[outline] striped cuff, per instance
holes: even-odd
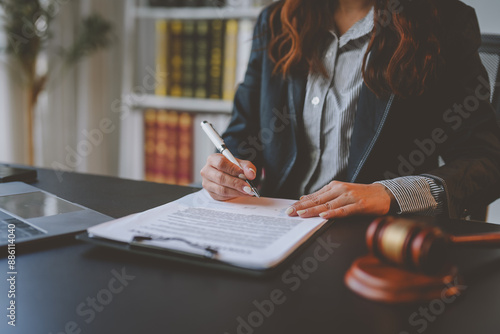
[[[393,179],[374,182],[381,184],[388,188],[394,196],[399,206],[400,210],[398,214],[414,213],[424,215],[437,215],[443,212],[444,200],[444,188],[434,180],[434,179],[422,176],[407,176]]]

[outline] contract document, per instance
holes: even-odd
[[[275,267],[322,227],[328,221],[319,217],[313,218],[290,217],[284,213],[288,207],[296,201],[271,198],[242,197],[223,202],[213,200],[204,189],[177,200],[149,210],[91,227],[87,230],[89,238],[99,238],[146,247],[199,255],[235,266],[248,269],[263,270]]]

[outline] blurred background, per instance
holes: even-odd
[[[73,171],[179,184],[201,183],[199,172],[213,148],[199,127],[201,120],[210,120],[221,133],[228,124],[235,87],[242,80],[250,50],[253,25],[259,12],[270,0],[2,0],[1,4],[0,33],[0,162],[28,164],[55,169],[62,181],[66,171]],[[500,0],[464,0],[476,9],[482,33],[500,34]],[[500,223],[500,200],[489,209],[488,221]]]

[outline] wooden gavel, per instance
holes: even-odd
[[[374,255],[380,259],[411,269],[430,274],[436,273],[443,269],[448,262],[448,250],[453,247],[465,248],[470,247],[482,248],[489,247],[500,247],[500,234],[496,233],[456,236],[446,234],[437,227],[428,224],[416,222],[412,220],[387,216],[378,218],[373,221],[368,228],[366,235],[366,240],[368,248]]]

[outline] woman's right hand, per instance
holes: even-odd
[[[216,153],[209,156],[206,164],[202,169],[200,173],[203,180],[202,185],[215,200],[223,201],[242,196],[253,196],[253,192],[244,179],[253,180],[256,176],[256,168],[250,161],[237,159],[243,169],[234,164],[221,154]]]

